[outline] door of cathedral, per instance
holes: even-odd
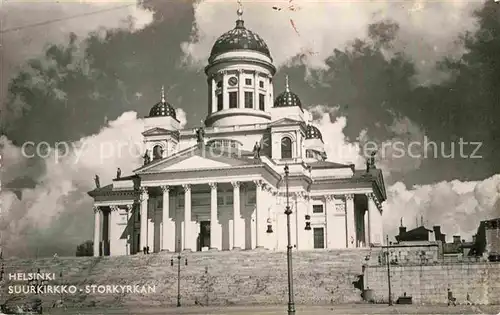
[[[203,247],[210,247],[210,221],[201,221],[200,224],[199,242],[199,246],[198,251],[201,251]]]

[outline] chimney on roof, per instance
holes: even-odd
[[[399,235],[401,236],[406,233],[406,227],[400,226],[399,229]]]
[[[434,236],[436,241],[440,241],[444,242],[445,241],[441,238],[443,237],[441,233],[441,229],[440,226],[433,226]]]
[[[453,243],[457,244],[460,243],[461,243],[461,239],[460,235],[454,235],[453,238]]]

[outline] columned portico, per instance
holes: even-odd
[[[102,236],[101,225],[101,214],[102,212],[98,206],[94,206],[93,208],[94,212],[94,231],[93,252],[93,256],[96,257],[100,256],[100,245]]]
[[[233,229],[232,233],[233,237],[233,249],[242,249],[242,234],[240,229],[241,221],[241,216],[240,205],[241,207],[240,198],[240,190],[241,182],[232,182],[233,190]]]

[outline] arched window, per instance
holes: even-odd
[[[281,158],[283,159],[292,158],[292,140],[288,137],[283,137],[281,141]]]
[[[153,149],[153,160],[161,159],[163,156],[163,148],[159,145],[155,145]]]

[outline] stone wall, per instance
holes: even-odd
[[[407,296],[412,296],[415,304],[438,304],[447,303],[447,289],[449,288],[457,299],[457,303],[465,303],[468,293],[472,302],[476,304],[500,304],[500,263],[475,262],[477,263],[463,263],[428,265],[422,265],[390,266],[392,298],[395,301],[406,292]],[[364,269],[364,287],[373,290],[374,302],[388,302],[388,275],[387,266],[371,266]]]
[[[278,304],[287,305],[287,269],[286,252],[261,251],[235,251],[183,253],[181,263],[181,302],[183,306],[196,305],[225,305]],[[63,277],[47,284],[63,284],[82,286],[88,284],[115,285],[156,285],[155,294],[87,294],[64,295],[66,305],[96,305],[105,307],[153,305],[175,305],[177,296],[177,260],[175,254],[163,252],[158,254],[91,258],[48,258],[35,261],[10,259],[5,261],[6,280],[8,274],[16,272],[32,272],[34,268],[40,268],[42,272],[63,273]],[[295,303],[300,304],[318,305],[360,302],[362,285],[357,283],[362,273],[362,265],[370,249],[353,249],[351,250],[325,250],[293,252],[293,259]],[[45,305],[50,305],[59,296],[42,295]],[[0,286],[5,289],[9,285],[27,283],[14,283],[7,281]],[[184,266],[184,258],[188,259],[188,264]],[[170,265],[172,257],[176,265]]]
[[[437,242],[421,242],[423,243],[413,242],[412,244],[404,243],[390,245],[388,249],[389,251],[389,261],[400,265],[428,263],[437,263],[443,260],[440,254],[440,244]],[[386,264],[386,259],[387,247],[380,246],[372,248],[369,265]]]

